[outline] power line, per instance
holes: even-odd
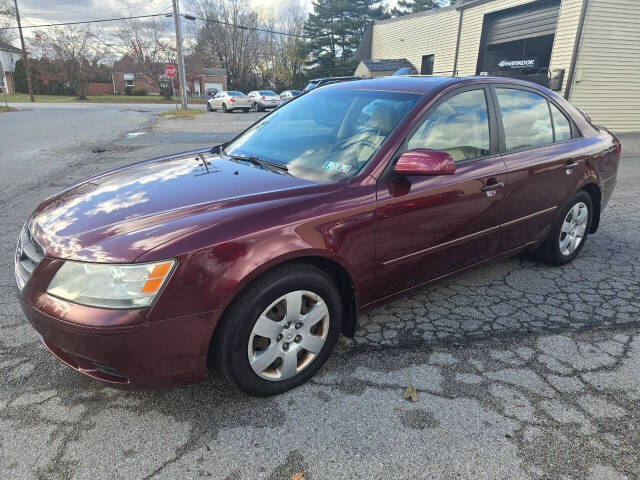
[[[48,24],[28,25],[22,26],[23,29],[32,28],[40,28],[58,26],[64,26],[86,24],[101,23],[126,20],[159,17],[172,14],[158,13],[153,14],[103,19],[81,21],[54,23]],[[304,35],[296,34],[263,28],[246,26],[224,21],[198,17],[187,15],[182,15],[191,20],[199,19],[207,23],[213,23],[233,27],[242,30],[248,30],[299,38],[309,39],[310,37]],[[12,27],[2,27],[0,30],[11,30],[19,28],[14,26]]]
[[[199,17],[193,17],[203,21],[206,23],[214,23],[229,26],[240,29],[245,30],[259,31],[261,32],[270,33],[287,36],[299,38],[309,39],[312,37],[305,36],[303,35],[284,32],[256,27],[251,27],[235,24],[229,22],[225,22],[220,20],[216,20]]]
[[[147,18],[165,16],[165,13],[160,13],[156,14],[143,15],[124,17],[120,17],[108,19],[103,19],[83,21],[70,22],[56,23],[47,24],[31,25],[22,26],[22,29],[31,28],[38,28],[58,26],[63,26],[85,24],[100,23],[117,21],[135,19]],[[18,27],[2,27],[0,30],[7,30],[18,29]]]

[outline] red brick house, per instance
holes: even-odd
[[[140,63],[127,60],[114,62],[112,77],[114,94],[125,94],[125,87],[130,87],[133,92],[144,90],[150,95],[157,95],[161,93],[158,84],[165,82],[170,87],[169,79],[164,74],[165,64],[159,63]],[[190,68],[187,61],[187,71],[186,80],[188,93],[193,96],[202,96],[207,88],[216,88],[220,90],[226,90],[227,86],[226,72],[225,68],[201,67]],[[179,81],[175,78],[174,85],[177,93],[180,87]]]
[[[124,94],[126,87],[130,87],[133,92],[144,90],[150,95],[160,95],[160,91],[159,82],[168,82],[168,80],[164,75],[164,65],[158,62],[140,63],[128,60],[122,60],[114,63],[112,75],[113,91],[114,94]]]

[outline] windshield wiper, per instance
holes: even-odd
[[[282,173],[286,174],[291,175],[288,171],[288,167],[287,166],[261,159],[254,155],[250,156],[236,155],[232,155],[228,154],[221,148],[221,152],[230,159],[234,161],[245,161],[257,166],[268,169],[277,173]]]

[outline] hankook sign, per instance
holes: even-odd
[[[538,64],[537,58],[526,58],[524,59],[499,59],[497,64],[500,69],[536,69]]]

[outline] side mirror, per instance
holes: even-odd
[[[448,153],[444,151],[424,149],[415,149],[403,153],[397,162],[394,168],[395,172],[402,175],[450,175],[455,173],[455,164],[453,159]]]

